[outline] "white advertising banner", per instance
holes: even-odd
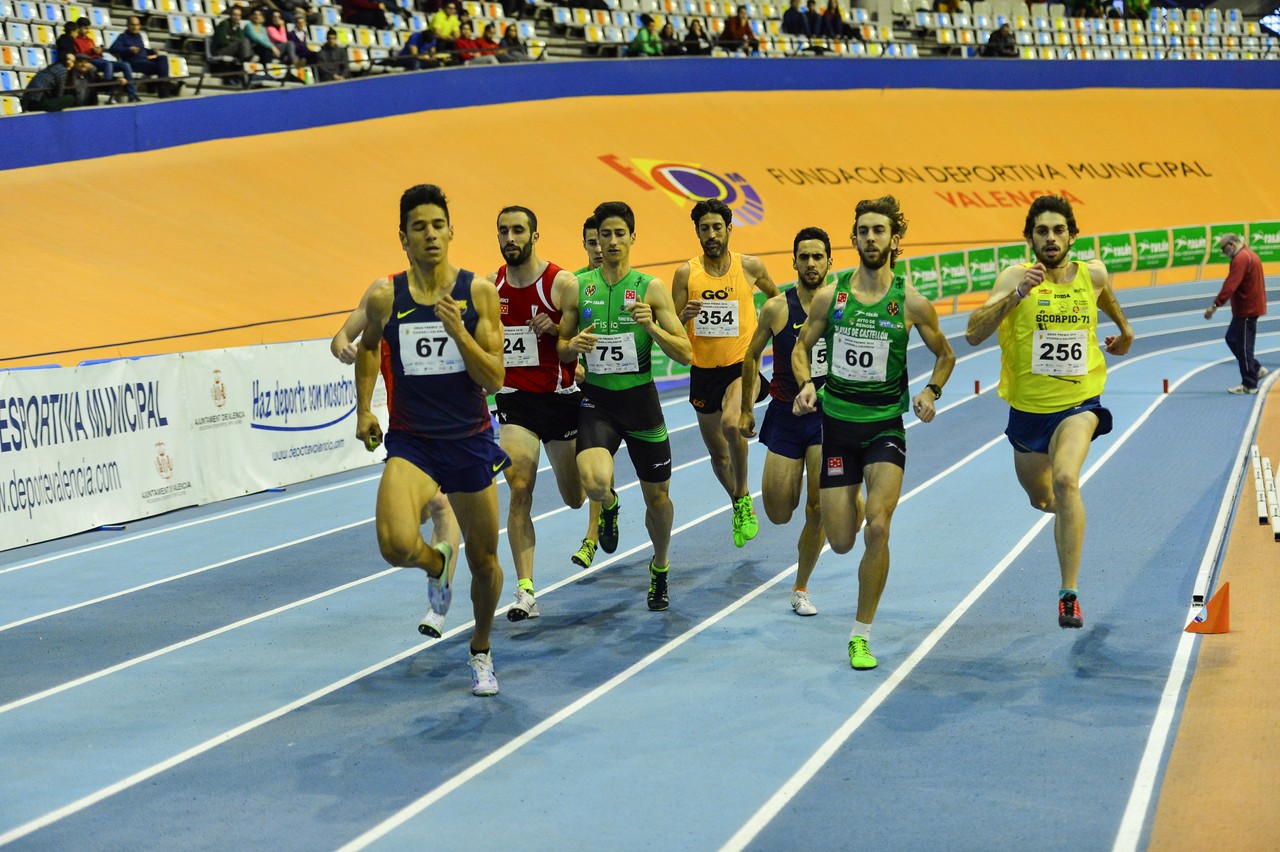
[[[181,356],[169,355],[68,368],[0,372],[0,550],[200,503],[202,492],[196,447],[186,421]]]
[[[353,368],[332,358],[327,341],[307,341],[184,354],[183,358],[188,402],[188,426],[199,440],[202,478],[208,502],[260,491],[370,464],[385,457],[382,448],[370,454],[356,438],[356,398]],[[374,399],[374,411],[386,428],[385,394],[379,386]]]

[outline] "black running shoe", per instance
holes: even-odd
[[[614,553],[618,547],[619,537],[618,517],[620,510],[620,500],[615,490],[613,494],[614,505],[612,509],[606,507],[602,505],[598,523],[599,537],[599,548],[607,553]]]
[[[666,571],[657,572],[651,562],[650,567],[650,584],[647,596],[647,606],[652,611],[664,611],[668,609],[669,602]]]
[[[1083,624],[1082,612],[1075,593],[1069,592],[1060,596],[1058,612],[1058,620],[1060,628],[1081,628]]]

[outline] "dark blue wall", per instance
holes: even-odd
[[[1280,89],[1280,61],[1063,61],[903,59],[688,59],[553,62],[380,75],[342,83],[157,102],[137,106],[76,110],[55,114],[30,114],[0,120],[0,170],[157,149],[213,139],[272,133],[430,110],[566,97],[649,94],[694,91],[846,90],[864,88],[930,88],[1028,90],[1094,87]]]

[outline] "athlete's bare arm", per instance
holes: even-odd
[[[812,349],[827,331],[827,317],[834,288],[824,287],[813,295],[806,320],[801,328],[792,355],[792,372],[800,389],[793,404],[793,413],[800,415],[816,412],[817,394],[816,389],[811,381],[810,361]]]
[[[394,298],[394,290],[390,279],[377,280],[369,289],[364,300],[365,319],[355,359],[355,379],[357,398],[357,437],[370,451],[382,442],[382,429],[371,409],[372,394],[377,380],[381,360],[380,349],[384,327],[391,314]]]
[[[784,296],[776,296],[769,299],[762,308],[757,326],[748,345],[743,361],[741,395],[742,402],[739,430],[744,437],[750,438],[755,436],[755,422],[753,402],[756,396],[761,360],[764,349],[771,339],[780,329],[780,323],[785,321],[787,314],[787,308]]]
[[[763,292],[770,298],[777,296],[780,292],[777,286],[773,281],[765,265],[756,256],[742,255],[741,260],[745,272],[756,288]]]
[[[557,354],[563,363],[575,363],[580,356],[593,350],[597,339],[593,333],[594,321],[579,333],[578,327],[579,321],[579,295],[576,287],[564,292],[561,306],[562,317],[559,327],[559,336],[557,342]]]
[[[929,350],[935,357],[935,364],[928,385],[944,386],[951,375],[955,362],[954,351],[939,326],[936,310],[930,301],[921,295],[911,284],[906,285],[906,315],[909,329],[914,327]],[[920,420],[927,423],[934,419],[937,395],[927,386],[913,399],[913,409]]]
[[[577,278],[572,272],[561,270],[553,280],[550,293],[552,305],[558,309],[562,310],[566,294],[572,291],[576,302]],[[548,334],[554,336],[558,334],[558,325],[545,313],[539,313],[534,315],[529,324],[536,334]]]
[[[688,283],[691,267],[687,261],[677,269],[673,277],[671,294],[674,308],[681,324],[685,325],[699,313],[702,303],[700,299],[689,300]]]
[[[986,302],[970,315],[966,332],[966,340],[970,345],[977,346],[995,332],[1003,320],[1030,290],[1044,280],[1045,270],[1042,264],[1037,263],[1030,267],[1016,266],[1007,267],[1000,273]]]
[[[1095,259],[1088,262],[1088,268],[1095,291],[1095,300],[1099,310],[1106,314],[1118,327],[1120,334],[1106,337],[1104,343],[1106,351],[1112,354],[1123,355],[1127,354],[1134,340],[1134,334],[1116,298],[1110,283],[1110,275],[1101,261]]]
[[[477,312],[478,318],[474,334],[468,333],[462,319],[461,307],[449,292],[441,296],[435,306],[436,316],[442,323],[446,332],[456,343],[468,374],[487,394],[495,393],[502,387],[505,375],[503,356],[503,335],[497,291],[493,284],[480,279],[473,279],[470,291],[470,302]]]
[[[366,322],[366,310],[369,297],[377,287],[388,279],[379,279],[371,284],[362,296],[359,305],[348,316],[343,325],[333,338],[331,342],[331,353],[344,364],[354,364],[357,351],[354,341],[363,332]]]
[[[647,286],[645,300],[636,302],[631,309],[633,317],[649,334],[662,351],[670,358],[683,365],[691,363],[692,347],[684,326],[679,320],[665,283],[658,278],[652,278]]]

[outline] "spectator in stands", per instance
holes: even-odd
[[[437,54],[438,48],[438,41],[433,30],[428,28],[414,33],[406,40],[398,55],[391,63],[410,70],[417,70],[438,67],[441,63]]]
[[[459,37],[461,29],[461,22],[457,13],[457,4],[452,0],[448,0],[441,9],[431,16],[429,25],[436,35],[438,43],[438,48],[442,53],[455,50],[455,42]]]
[[[295,45],[289,37],[289,32],[282,12],[277,10],[272,12],[272,23],[264,28],[273,46],[278,52],[280,61],[288,63],[298,73],[306,64],[305,60],[300,56]],[[259,10],[258,15],[262,14]]]
[[[243,25],[243,31],[250,42],[253,50],[259,60],[264,63],[279,62],[287,62],[292,66],[296,61],[296,55],[293,55],[292,46],[286,42],[285,46],[289,48],[289,57],[272,40],[267,34],[262,10],[258,8],[253,8],[250,13],[249,21]]]
[[[706,33],[700,19],[695,18],[690,21],[689,26],[684,38],[684,46],[687,55],[710,55],[713,45],[711,40]]]
[[[458,36],[454,43],[455,52],[460,63],[477,65],[490,64],[497,64],[496,56],[485,52],[485,45],[473,35],[470,22],[466,22],[461,24]]]
[[[55,58],[60,61],[63,56],[69,53],[74,55],[78,52],[76,48],[75,38],[78,30],[78,20],[69,20],[64,24],[63,32],[57,39],[55,43]]]
[[[1017,45],[1009,23],[1005,22],[997,29],[991,33],[987,43],[982,50],[982,57],[1004,57],[1009,58],[1018,56]]]
[[[122,72],[125,80],[125,89],[129,102],[138,102],[138,98],[133,80],[132,68],[128,64],[114,62],[105,58],[104,53],[90,35],[91,21],[87,18],[82,17],[78,20],[74,41],[76,52],[89,60],[90,64],[101,74],[104,80],[113,79],[117,69]]]
[[[783,14],[781,29],[784,34],[796,36],[810,37],[814,34],[810,29],[807,17],[802,7],[801,0],[791,0],[790,8]]]
[[[120,88],[126,85],[126,80],[118,80],[104,76],[92,62],[80,54],[68,75],[68,86],[73,92],[74,106],[96,106],[99,102],[99,91],[104,91],[109,100],[119,102]],[[115,86],[110,85],[114,82]]]
[[[854,34],[852,27],[846,24],[843,18],[842,12],[836,0],[828,0],[828,4],[822,16],[823,20],[822,27],[823,33],[834,38],[851,38]]]
[[[318,61],[319,53],[311,48],[306,16],[299,14],[294,17],[293,26],[288,33],[288,39],[293,46],[298,58],[310,65],[315,65]]]
[[[377,0],[340,0],[341,14],[341,20],[345,23],[379,29],[388,29],[391,25],[386,16],[387,12],[404,16],[407,21],[412,14],[394,3]]]
[[[726,19],[719,41],[721,47],[729,52],[744,53],[750,55],[758,55],[759,49],[759,42],[753,31],[746,5],[739,5],[735,15]]]
[[[818,36],[822,35],[822,26],[823,22],[822,15],[817,11],[816,0],[808,0],[805,14],[805,18],[812,36]]]
[[[59,50],[58,61],[37,72],[31,80],[21,96],[21,105],[24,112],[48,111],[55,112],[74,106],[74,95],[68,91],[68,84],[71,71],[77,62],[82,62],[87,65],[87,60],[80,60],[74,50]]]
[[[531,61],[532,57],[527,46],[520,38],[515,24],[508,24],[505,29],[503,37],[499,43],[498,61],[503,63]]]
[[[1149,17],[1150,5],[1149,0],[1126,0],[1125,4],[1126,12],[1126,17],[1145,20]]]
[[[331,28],[327,30],[325,43],[320,47],[316,68],[319,79],[323,82],[346,79],[349,75],[349,55],[346,47],[339,44],[337,31]]]
[[[668,20],[663,26],[659,32],[659,36],[662,46],[662,52],[664,56],[682,56],[686,53],[684,45],[680,38],[676,35],[673,23]]]
[[[235,62],[248,62],[254,57],[253,45],[244,33],[243,8],[237,5],[229,9],[227,18],[217,24],[212,35],[210,47],[213,54],[219,57],[226,57]]]
[[[297,17],[301,17],[305,20],[310,14],[309,5],[301,0],[257,0],[259,7],[263,9],[264,14],[269,20],[274,12],[280,12],[285,22],[292,24]]]
[[[108,49],[109,53],[118,59],[121,64],[129,66],[134,73],[141,75],[151,75],[158,77],[157,92],[160,98],[167,98],[173,93],[169,78],[169,62],[163,54],[148,47],[143,36],[141,19],[137,16],[130,16],[127,20],[126,30],[118,36]]]
[[[497,40],[496,25],[491,22],[485,25],[481,35],[477,41],[481,45],[480,55],[494,57],[496,63],[500,47]]]
[[[934,0],[933,11],[938,13],[953,14],[961,11],[960,0]]]
[[[626,56],[631,57],[662,56],[662,44],[659,36],[657,23],[656,19],[646,13],[641,16],[641,27],[627,49]]]

